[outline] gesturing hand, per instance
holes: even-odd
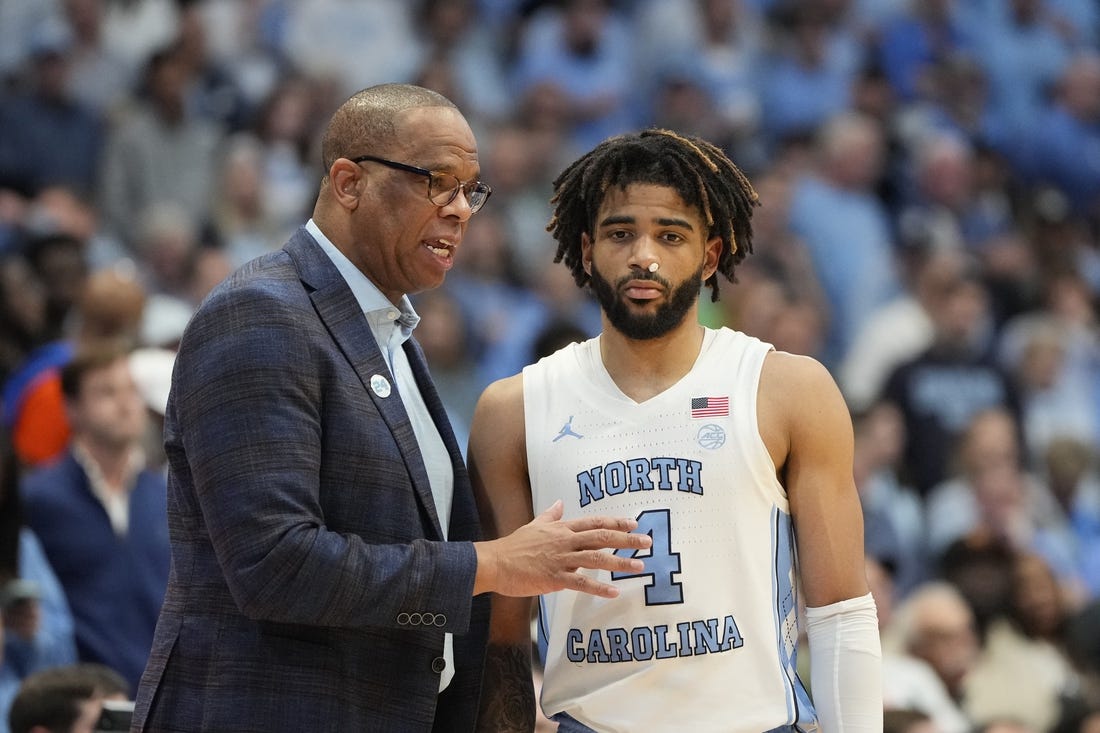
[[[641,560],[620,557],[603,550],[608,549],[648,549],[653,541],[648,535],[631,533],[637,526],[635,519],[598,516],[592,516],[563,520],[563,506],[560,500],[531,521],[508,535],[492,541],[474,543],[479,557],[475,593],[491,591],[508,596],[532,596],[564,589],[569,589],[609,598],[618,596],[618,588],[577,572],[580,568],[635,573],[645,568]]]

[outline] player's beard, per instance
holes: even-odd
[[[600,275],[593,261],[590,275],[591,287],[601,307],[606,314],[612,326],[630,339],[645,340],[661,337],[680,325],[698,298],[701,288],[702,266],[686,280],[674,287],[665,279],[656,273],[645,272],[623,277],[614,285]],[[670,296],[651,313],[633,313],[627,299],[618,294],[629,281],[650,280],[662,285]]]

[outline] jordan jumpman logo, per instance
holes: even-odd
[[[572,414],[552,442],[556,442],[566,436],[571,436],[580,439],[584,436],[573,431],[571,424],[573,419]]]

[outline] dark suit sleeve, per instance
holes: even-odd
[[[417,515],[408,472],[392,438],[362,385],[305,297],[286,284],[281,290],[262,287],[218,291],[195,315],[180,346],[166,430],[166,443],[177,489],[171,492],[174,513],[206,529],[233,599],[245,615],[258,620],[339,627],[396,626],[401,613],[432,611],[441,631],[464,632],[469,622],[476,558],[472,543],[428,541]]]

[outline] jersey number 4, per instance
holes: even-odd
[[[616,556],[642,559],[645,568],[638,573],[620,572],[612,572],[612,580],[617,581],[640,577],[646,577],[650,579],[645,588],[646,605],[663,605],[683,603],[683,594],[682,583],[674,582],[674,577],[681,573],[680,555],[671,551],[670,522],[670,513],[668,509],[644,511],[637,516],[638,527],[633,532],[652,536],[652,544],[648,555],[639,555],[639,550],[619,549],[614,552]]]

